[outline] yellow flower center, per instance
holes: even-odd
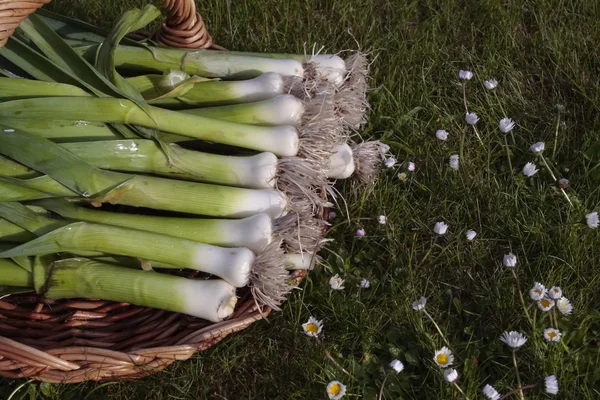
[[[548,336],[552,339],[556,337],[557,336],[556,332],[552,331],[551,330],[548,334]]]
[[[534,291],[536,294],[541,296],[542,294],[541,290],[537,289],[534,290]]]
[[[448,356],[445,354],[442,353],[437,356],[437,362],[442,365],[444,365],[448,363]]]
[[[550,307],[551,304],[549,300],[545,299],[542,299],[540,302],[542,306],[542,307],[546,308]]]
[[[318,331],[318,327],[317,325],[313,323],[309,323],[306,327],[306,331],[311,333],[316,334]]]
[[[332,385],[331,386],[329,390],[331,395],[337,395],[340,393],[341,389],[341,385],[337,383],[336,383]]]

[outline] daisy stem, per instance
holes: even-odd
[[[378,399],[379,400],[381,400],[383,397],[383,393],[385,385],[386,382],[389,376],[389,373],[386,374],[379,392]]]
[[[453,382],[453,383],[456,388],[461,394],[463,396],[464,396],[466,400],[470,400],[470,399],[463,391],[458,385],[456,382]]]
[[[475,125],[472,125],[474,131],[479,141],[483,148],[484,147],[485,149],[485,146],[480,135],[479,134],[477,128],[476,129]]]
[[[558,322],[556,313],[556,309],[554,308],[553,307],[551,315],[553,316],[554,321],[551,321],[551,324],[553,324],[556,330],[557,328],[558,330]]]
[[[540,152],[540,156],[547,169],[548,169],[551,175],[555,182],[557,181],[557,179],[549,165],[546,160],[544,156]],[[560,188],[560,190],[566,198],[570,205],[573,206],[573,205],[569,197],[565,191],[564,189]]]
[[[430,314],[425,310],[427,309],[424,309],[422,310],[425,314],[430,320],[433,324],[447,346],[450,347],[449,341],[448,341],[438,325],[434,320]]]
[[[322,348],[326,356],[344,373],[350,377],[354,379],[354,377],[345,369],[340,365],[338,361],[333,358],[333,357],[327,349],[324,344],[318,336],[314,336],[317,342]]]
[[[534,309],[533,321],[532,328],[535,329],[536,325],[537,309],[538,308]]]
[[[463,83],[462,85],[463,91],[463,101],[465,109],[466,114],[467,113],[469,112],[468,109],[466,95],[466,84]]]
[[[510,151],[506,134],[504,134],[504,142],[507,155],[507,156],[510,172],[511,177],[513,173],[513,169],[511,160]]]
[[[518,277],[515,270],[513,268],[512,272],[516,282],[517,288],[521,302],[527,318],[530,324],[533,326],[533,321],[532,321],[528,310],[525,303],[523,295],[520,289],[520,286]]]
[[[558,110],[557,115],[557,122],[555,132],[555,138],[553,148],[552,159],[554,159],[556,154],[558,138],[559,130],[561,115],[560,110]]]
[[[521,387],[521,383],[519,371],[516,356],[516,350],[514,350],[512,351],[513,361],[514,365],[517,379],[518,387],[520,389],[518,389],[520,396],[521,400],[524,400],[523,388]]]
[[[501,400],[502,400],[509,397],[514,394],[518,392],[522,392],[524,390],[531,389],[537,387],[537,384],[530,384],[516,389],[503,395],[498,399]]]

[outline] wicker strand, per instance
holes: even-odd
[[[196,10],[195,4],[194,0],[162,0],[168,16],[156,36],[156,40],[160,43],[168,46],[182,48],[201,49],[212,48],[212,49],[225,50],[220,46],[214,44],[210,35],[201,16]]]
[[[22,1],[6,0],[0,0],[0,48],[2,48],[6,43],[8,39],[14,32],[21,22],[37,9],[50,2],[52,0],[26,0]]]

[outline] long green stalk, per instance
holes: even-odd
[[[88,201],[152,208],[162,210],[204,215],[218,217],[243,218],[263,212],[274,218],[281,216],[287,208],[286,200],[283,194],[273,189],[247,189],[222,186],[137,175],[106,195],[88,198]],[[12,180],[18,184],[0,180],[0,201],[24,201],[55,197],[61,197],[81,199],[80,195],[68,189],[48,176],[24,180]]]
[[[23,228],[6,220],[7,219],[0,218],[0,242],[8,242],[21,243],[26,242],[35,238],[36,236],[30,232]]]
[[[52,82],[47,82],[24,79],[6,78],[0,76],[0,97],[3,101],[39,97],[70,97],[79,96],[88,97],[93,95],[75,86]]]
[[[252,79],[237,81],[205,80],[199,81],[180,71],[172,71],[166,75],[153,74],[127,78],[127,82],[139,91],[149,103],[169,108],[189,108],[195,106],[216,106],[245,103],[265,100],[284,93],[284,85],[282,77],[277,73],[269,72]]]
[[[294,156],[298,153],[299,146],[298,131],[290,126],[268,127],[255,126],[211,119],[149,106],[148,113],[129,100],[110,98],[62,97],[60,98],[45,98],[17,100],[0,103],[0,117],[19,118],[28,118],[78,120],[119,123],[139,125],[185,136],[260,151],[269,151],[279,156],[285,157]]]
[[[60,228],[12,249],[0,253],[0,258],[41,255],[63,252],[98,252],[139,258],[201,271],[216,275],[224,279],[236,287],[242,287],[249,284],[249,276],[256,256],[249,250],[245,248],[223,248],[156,233],[132,229],[85,222],[76,222]]]
[[[55,119],[51,117],[47,119],[35,118],[24,118],[20,115],[18,118],[2,117],[2,124],[11,128],[25,131],[40,137],[49,139],[58,142],[89,141],[123,139],[123,136],[102,122],[95,122],[84,120],[67,120]]]
[[[135,229],[158,233],[222,247],[246,247],[257,254],[265,248],[272,240],[273,227],[270,216],[263,214],[259,214],[242,219],[212,219],[157,216],[110,212],[81,207],[61,199],[38,200],[35,204],[70,220],[86,221]]]
[[[33,288],[33,278],[32,274],[11,260],[7,259],[0,259],[0,286],[2,285],[20,287],[29,287]]]
[[[207,50],[191,50],[168,48],[123,46],[119,45],[116,50],[114,62],[117,67],[137,71],[155,71],[162,72],[170,70],[181,70],[191,75],[197,75],[209,78],[224,78],[236,80],[253,78],[267,72],[275,72],[285,76],[303,76],[304,70],[301,62],[291,59],[275,59],[231,54],[227,52],[219,52]],[[89,61],[93,61],[96,56],[97,46],[74,48],[77,52]]]
[[[274,187],[277,170],[277,157],[271,153],[262,153],[251,156],[228,156],[188,150],[174,144],[169,145],[169,159],[162,148],[155,141],[138,139],[136,140],[123,140],[64,143],[61,146],[88,163],[99,168],[118,171],[146,173],[180,179],[190,180],[231,186],[262,189]],[[2,173],[2,159],[0,159],[0,176]]]
[[[234,287],[221,280],[193,280],[180,277],[119,267],[83,259],[67,259],[34,269],[36,285],[44,296],[51,299],[74,298],[97,298],[111,301],[122,302],[183,313],[215,322],[221,321],[232,314],[237,300]],[[43,283],[38,286],[38,280]]]
[[[196,115],[209,118],[234,122],[256,125],[266,125],[270,126],[287,125],[299,126],[304,112],[304,107],[302,101],[291,95],[280,95],[273,98],[256,102],[241,104],[201,108],[194,108],[181,111],[187,114]]]

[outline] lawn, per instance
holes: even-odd
[[[132,382],[70,385],[25,384],[13,398],[88,399],[326,399],[326,383],[335,379],[347,384],[347,398],[376,399],[388,373],[381,399],[463,399],[433,362],[434,351],[449,343],[459,375],[458,384],[470,399],[483,399],[482,387],[490,383],[503,394],[518,386],[511,351],[499,338],[504,331],[522,331],[529,339],[516,353],[523,385],[542,382],[549,374],[558,377],[560,399],[600,399],[600,233],[579,222],[591,211],[599,211],[600,203],[600,142],[600,3],[596,1],[438,0],[405,1],[377,0],[248,0],[242,1],[204,0],[199,7],[216,42],[229,49],[277,52],[304,52],[323,45],[328,53],[361,48],[372,60],[369,122],[360,136],[388,143],[398,164],[382,172],[374,188],[358,189],[348,182],[340,185],[339,207],[328,235],[333,240],[323,253],[326,264],[313,272],[290,297],[284,310],[184,362],[180,362],[155,375]],[[57,0],[48,8],[109,28],[124,10],[146,2],[127,0]],[[551,325],[549,314],[540,310],[528,294],[535,282],[560,286],[575,308],[569,317],[555,311],[563,335],[560,342],[548,343],[542,332]],[[345,375],[329,359],[315,340],[303,334],[301,325],[310,315],[324,321],[323,346],[352,376]],[[507,138],[510,159],[497,123],[506,116],[517,123]],[[464,86],[469,110],[478,114],[477,133],[465,123]],[[421,296],[428,297],[426,309],[440,329],[422,312],[414,311],[410,304]],[[503,266],[503,254],[516,254],[518,287],[511,269]],[[345,281],[345,290],[332,291],[327,281],[337,272]],[[529,148],[532,143],[545,141],[544,157],[553,172]],[[4,398],[23,382],[1,381],[0,395]],[[549,399],[542,386],[525,392],[526,399]],[[521,171],[526,162],[535,162],[540,172],[528,179]],[[432,229],[439,220],[450,225],[446,234],[437,238]],[[388,365],[394,358],[403,361],[405,370],[395,375]],[[570,180],[564,195],[556,186],[553,176]],[[462,69],[475,73],[471,81],[459,81],[457,72]],[[449,168],[448,158],[459,154],[459,171]],[[495,76],[498,88],[488,91],[482,82]],[[434,133],[441,128],[449,132],[448,141],[438,140]],[[473,242],[464,237],[468,228],[478,232]],[[362,278],[370,280],[370,289],[358,289]],[[409,160],[417,165],[414,172],[406,171]],[[359,227],[366,231],[364,238],[355,235]],[[379,215],[387,216],[386,224],[378,224]]]

